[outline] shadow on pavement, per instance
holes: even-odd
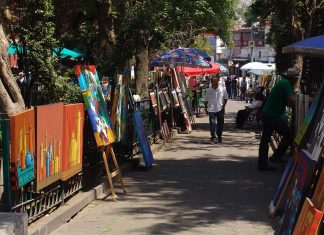
[[[144,229],[151,234],[171,234],[188,230],[195,227],[216,226],[220,223],[241,220],[257,223],[269,224],[277,231],[278,220],[269,219],[267,215],[267,206],[271,199],[280,176],[279,172],[258,172],[255,168],[255,157],[229,157],[225,160],[213,160],[213,155],[209,156],[198,156],[194,159],[188,159],[178,160],[174,159],[166,160],[158,160],[155,165],[149,172],[133,174],[132,177],[138,185],[137,187],[138,191],[119,199],[132,203],[136,203],[137,206],[133,208],[121,208],[114,212],[118,214],[133,214],[140,219],[151,217],[155,217],[164,222],[154,224]],[[148,200],[155,203],[145,203]]]

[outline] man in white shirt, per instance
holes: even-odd
[[[209,115],[209,119],[211,138],[211,142],[215,143],[220,142],[218,143],[222,143],[222,135],[224,124],[225,105],[226,105],[228,97],[226,90],[219,87],[219,77],[213,77],[211,80],[211,86],[207,89],[205,97],[205,107],[207,110]],[[217,138],[216,139],[215,133],[217,134]],[[216,122],[217,120],[217,124],[216,126]]]

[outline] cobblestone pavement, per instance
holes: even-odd
[[[275,234],[278,229],[278,218],[270,219],[267,215],[267,207],[279,182],[284,166],[280,166],[275,172],[257,172],[257,155],[259,140],[254,130],[234,130],[234,117],[237,111],[245,106],[245,102],[229,100],[226,110],[225,125],[222,144],[211,144],[208,128],[208,119],[206,115],[197,119],[192,134],[179,135],[171,143],[167,143],[163,150],[155,155],[155,164],[149,171],[135,170],[128,172],[125,178],[127,189],[127,195],[122,195],[122,190],[118,189],[118,202],[112,202],[110,195],[103,195],[101,199],[92,202],[67,223],[58,228],[51,234],[55,235],[70,234],[68,235],[93,234],[213,234]]]

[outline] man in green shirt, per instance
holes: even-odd
[[[258,170],[262,171],[273,170],[275,169],[268,166],[268,156],[269,144],[273,130],[283,137],[278,147],[275,151],[273,155],[269,160],[276,161],[281,161],[281,159],[292,142],[292,135],[287,120],[285,116],[285,108],[287,105],[291,105],[295,104],[296,99],[293,93],[293,87],[297,80],[299,74],[298,70],[294,68],[290,68],[284,75],[284,79],[282,79],[275,84],[267,98],[264,108],[262,109],[263,113],[262,121],[263,125],[262,135],[259,148],[258,166]]]

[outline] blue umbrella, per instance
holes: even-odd
[[[293,53],[311,56],[322,57],[324,57],[324,35],[323,35],[312,37],[289,45],[283,48],[282,51],[284,53]]]
[[[199,67],[199,66],[204,67],[211,67],[210,63],[205,59],[208,57],[205,53],[205,57],[201,54],[202,52],[199,53],[196,49],[192,48],[178,48],[170,51],[166,51],[161,53],[156,54],[150,61],[150,65],[153,66],[160,66],[172,64],[177,65],[192,67],[192,66]]]

